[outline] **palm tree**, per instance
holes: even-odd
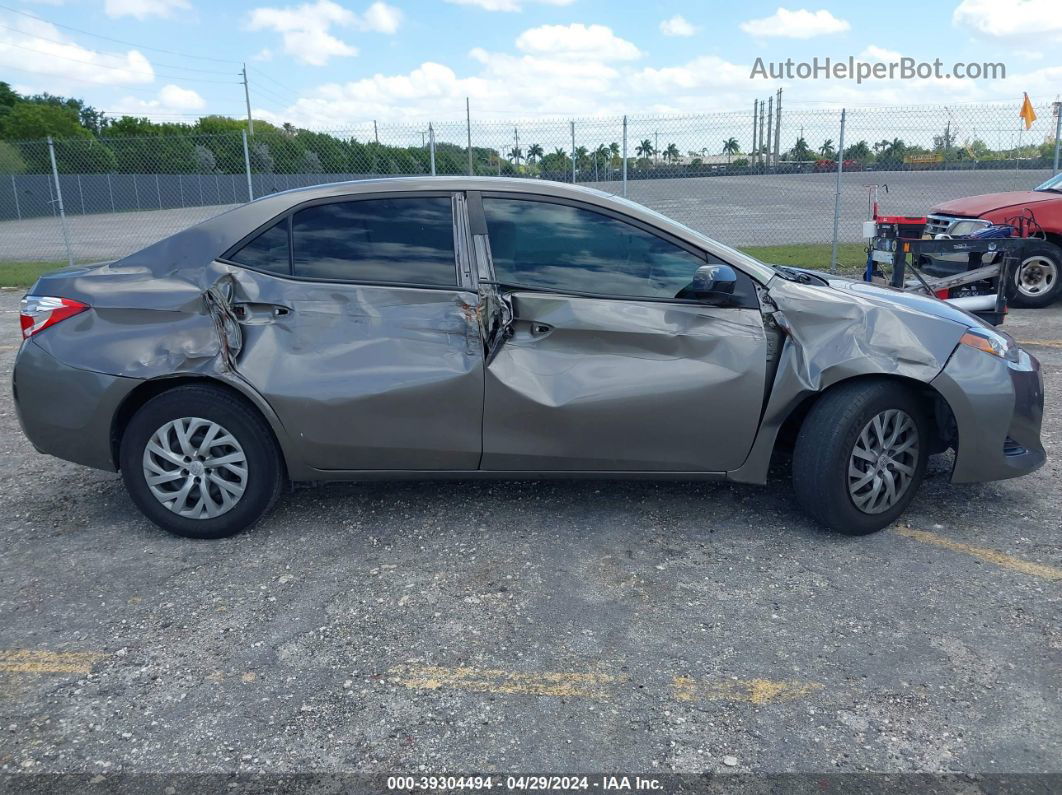
[[[608,147],[612,159],[614,160],[619,157],[621,149],[619,144],[616,142],[611,142]]]
[[[508,156],[514,163],[515,165],[519,166],[520,159],[523,157],[523,151],[518,147],[514,146],[509,153]]]
[[[805,161],[813,159],[814,154],[808,145],[805,137],[799,137],[790,152],[791,159],[798,161]]]
[[[609,147],[604,144],[600,144],[594,152],[594,159],[595,179],[598,179],[598,172],[599,164],[602,163],[607,164],[610,158],[611,152]]]
[[[646,158],[652,157],[655,153],[654,147],[651,139],[644,139],[636,148],[636,153],[639,157]]]
[[[542,157],[544,153],[542,146],[536,143],[528,146],[526,154],[528,162],[533,164],[537,162],[538,158]]]
[[[681,155],[679,150],[675,143],[671,142],[666,148],[663,153],[665,160],[674,163],[680,159]]]
[[[724,140],[722,152],[726,154],[728,159],[727,162],[729,166],[731,156],[740,152],[740,146],[736,138],[731,137],[725,141]]]
[[[828,159],[834,157],[836,154],[833,144],[832,139],[826,139],[820,148],[819,153],[822,157]]]

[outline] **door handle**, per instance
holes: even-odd
[[[550,325],[534,321],[530,322],[530,332],[533,337],[541,337],[550,333],[554,329]]]
[[[290,315],[292,311],[290,307],[276,304],[266,303],[242,302],[233,305],[233,310],[238,321],[243,324],[254,325],[266,324]]]

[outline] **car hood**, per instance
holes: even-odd
[[[1049,201],[1062,199],[1061,194],[1045,191],[1015,191],[977,195],[958,199],[937,205],[931,209],[929,213],[969,217],[977,217],[989,212],[1012,206],[1021,206]]]
[[[989,325],[976,316],[945,301],[927,295],[903,291],[888,287],[842,277],[822,271],[788,266],[792,269],[807,273],[826,283],[820,288],[833,290],[840,294],[872,302],[886,308],[901,307],[940,319],[949,320],[967,327],[987,326]]]

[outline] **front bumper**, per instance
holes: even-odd
[[[22,344],[14,366],[13,384],[16,412],[24,433],[37,450],[69,461],[104,470],[116,471],[111,441],[112,421],[122,401],[142,381],[71,367],[60,362],[30,339]]]
[[[959,345],[942,371],[931,383],[950,405],[956,423],[958,440],[952,483],[980,482],[1005,479],[1028,474],[1044,464],[1047,457],[1039,438],[1045,397],[1039,362],[1025,351],[1019,350],[1018,361],[1010,362],[964,345]]]

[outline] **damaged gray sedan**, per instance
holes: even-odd
[[[222,214],[112,264],[64,270],[42,277],[22,303],[23,336],[14,375],[17,408],[24,431],[38,450],[79,464],[120,472],[135,503],[153,522],[179,535],[213,539],[243,530],[264,515],[289,481],[450,478],[632,477],[765,483],[773,454],[790,451],[796,500],[821,524],[847,534],[869,533],[893,522],[913,499],[931,454],[954,448],[953,483],[1023,476],[1045,462],[1039,435],[1044,394],[1038,362],[1007,336],[941,301],[758,262],[637,204],[599,192],[550,182],[468,178],[409,178],[328,185],[272,195]]]

